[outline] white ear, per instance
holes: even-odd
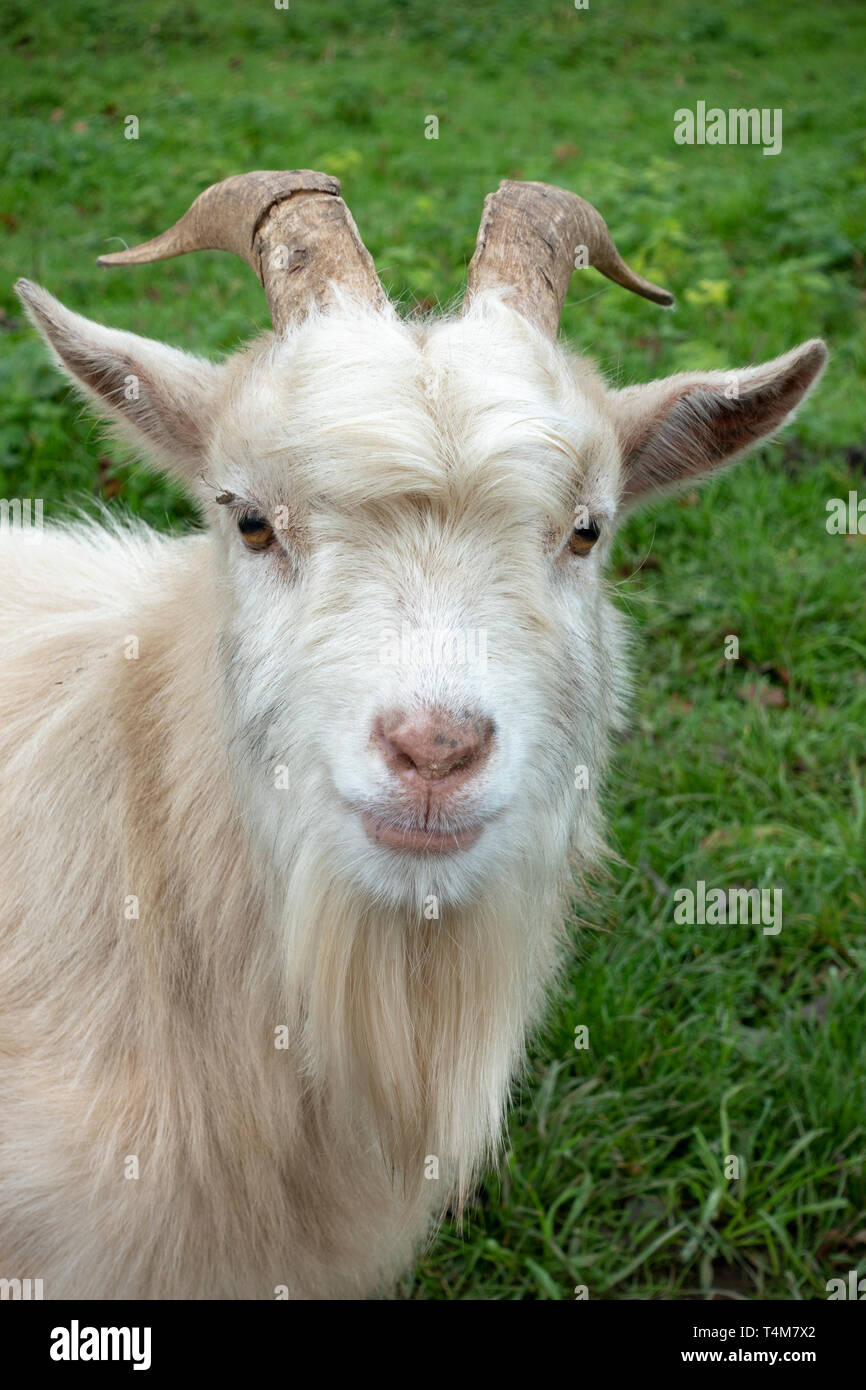
[[[820,377],[828,360],[827,347],[816,338],[765,364],[724,373],[683,374],[612,393],[614,420],[620,437],[623,457],[622,509],[626,511],[656,493],[697,480],[729,464],[785,424]]]
[[[104,417],[111,419],[135,446],[154,457],[159,463],[189,481],[201,467],[209,423],[220,388],[223,369],[204,360],[131,333],[108,329],[68,310],[41,287],[20,279],[15,288],[32,323],[48,344],[61,368]]]

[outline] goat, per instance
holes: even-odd
[[[207,189],[169,232],[101,263],[131,266],[206,248],[235,251],[255,268],[266,294],[274,330],[219,365],[77,316],[32,282],[17,285],[25,310],[74,386],[150,461],[187,485],[204,513],[205,529],[170,539],[134,522],[49,525],[36,546],[13,529],[0,545],[0,759],[3,769],[0,826],[0,1265],[5,1275],[38,1275],[51,1298],[352,1298],[388,1294],[448,1207],[458,1211],[499,1144],[510,1087],[558,974],[573,887],[604,855],[599,797],[611,736],[626,717],[628,630],[605,589],[604,565],[618,521],[648,498],[716,471],[785,423],[820,375],[828,355],[820,339],[735,374],[691,373],[617,390],[556,339],[576,252],[620,285],[663,305],[673,299],[624,265],[598,212],[573,193],[542,184],[506,182],[487,199],[460,313],[402,320],[387,298],[334,178],[297,170],[239,175]]]

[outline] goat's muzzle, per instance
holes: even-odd
[[[445,852],[467,848],[478,839],[484,826],[476,817],[467,822],[465,811],[467,798],[472,799],[473,783],[490,757],[496,733],[493,721],[479,714],[459,715],[437,709],[416,711],[410,715],[398,710],[378,717],[372,727],[371,744],[387,769],[390,788],[389,806],[379,811],[366,811],[362,818],[367,835],[375,844],[419,852]]]

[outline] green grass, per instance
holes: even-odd
[[[866,13],[856,0],[784,3],[573,5],[506,0],[491,6],[293,0],[288,12],[261,2],[110,5],[101,0],[41,8],[12,0],[5,7],[0,356],[2,495],[43,497],[51,518],[104,498],[161,526],[188,526],[195,513],[174,486],[129,464],[73,400],[24,323],[10,284],[24,273],[90,316],[209,354],[226,353],[265,323],[264,299],[248,269],[225,256],[196,256],[133,272],[99,272],[99,252],[161,231],[206,183],[249,168],[314,167],[337,174],[385,282],[404,300],[448,300],[459,291],[485,194],[504,176],[547,179],[579,190],[602,209],[624,253],[637,269],[678,293],[678,309],[666,315],[586,271],[574,280],[563,329],[619,382],[763,359],[819,333],[832,347],[831,370],[793,429],[730,476],[629,522],[619,542],[614,579],[638,630],[634,726],[617,759],[608,795],[612,842],[622,859],[580,914],[573,964],[511,1118],[509,1162],[484,1184],[459,1233],[447,1226],[403,1294],[412,1298],[568,1299],[584,1284],[593,1298],[823,1298],[827,1279],[866,1263],[866,800],[866,538],[827,535],[826,499],[866,493],[864,259],[858,240],[866,223]],[[670,893],[702,878],[712,885],[783,886],[786,920],[778,937],[748,927],[676,926]],[[674,110],[696,104],[783,108],[784,149],[775,159],[752,147],[677,148],[672,139]],[[739,635],[740,661],[724,661],[724,637]],[[140,140],[122,138],[126,115],[139,116]],[[440,117],[439,141],[423,138],[428,114]],[[589,1027],[589,1049],[574,1049],[577,1026]],[[724,1176],[726,1155],[739,1157],[739,1178]]]

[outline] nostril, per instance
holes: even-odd
[[[391,747],[393,751],[395,770],[408,771],[415,769],[416,765],[412,758],[408,753],[400,751],[398,747],[392,743]]]
[[[393,713],[376,720],[374,735],[390,770],[397,775],[429,781],[458,780],[478,770],[491,749],[495,733],[493,721],[477,716],[471,718],[455,716],[446,712],[433,710],[413,714]]]

